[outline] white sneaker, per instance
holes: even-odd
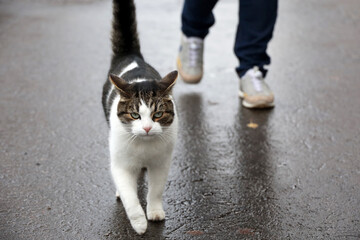
[[[274,106],[274,95],[270,88],[265,81],[262,73],[257,66],[247,71],[244,76],[240,78],[240,85],[239,96],[243,99],[242,104],[244,107],[251,108],[268,108]]]
[[[177,66],[179,73],[183,80],[187,83],[199,83],[203,75],[203,53],[204,43],[203,39],[196,37],[187,37],[183,34],[182,34],[180,47],[179,52],[177,59]]]

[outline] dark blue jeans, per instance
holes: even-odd
[[[264,65],[270,65],[270,58],[266,51],[268,43],[272,37],[277,15],[277,10],[278,0],[239,0],[239,23],[237,27],[237,30],[234,49],[235,54],[239,60],[240,64],[236,69],[237,72],[240,77],[249,69],[255,66],[259,67],[265,75],[266,71]],[[212,11],[218,0],[185,0],[182,15],[182,30],[185,35],[189,37],[199,37],[204,39],[208,33],[211,26],[216,22]]]

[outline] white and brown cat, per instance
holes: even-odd
[[[162,78],[156,70],[144,61],[140,48],[137,31],[135,8],[133,0],[113,0],[113,21],[112,44],[113,55],[108,77],[103,88],[102,102],[106,118],[110,128],[109,140],[111,172],[116,188],[116,196],[120,198],[133,228],[139,234],[143,234],[147,228],[147,220],[156,221],[164,220],[165,216],[162,201],[162,196],[171,162],[173,149],[177,135],[178,120],[172,95],[172,88],[175,83],[178,74],[175,70]],[[140,204],[137,194],[137,180],[142,168],[146,168],[148,177],[148,186],[146,214]]]

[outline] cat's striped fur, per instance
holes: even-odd
[[[103,88],[102,102],[106,119],[109,124],[110,130],[109,139],[111,170],[112,176],[116,186],[117,194],[121,199],[132,226],[138,234],[143,234],[147,227],[147,219],[156,221],[164,219],[165,215],[162,204],[162,195],[171,161],[171,157],[177,135],[177,116],[171,90],[177,78],[177,72],[173,71],[163,78],[155,69],[145,62],[140,50],[140,46],[136,28],[135,6],[133,0],[113,0],[113,21],[112,44],[113,55],[109,72]],[[137,195],[137,179],[142,168],[147,168],[149,185],[147,200],[146,215],[139,202]]]

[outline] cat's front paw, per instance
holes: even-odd
[[[140,235],[144,234],[147,228],[147,220],[144,214],[140,216],[134,217],[130,217],[130,221],[131,225],[136,232]]]
[[[161,221],[165,219],[165,214],[164,210],[160,209],[156,209],[152,210],[148,210],[147,213],[148,220],[153,221]]]

